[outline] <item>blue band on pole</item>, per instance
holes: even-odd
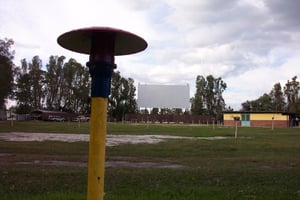
[[[89,68],[89,71],[92,78],[91,93],[91,97],[102,97],[106,98],[110,95],[111,83],[111,79],[113,71],[116,67],[116,66],[117,65],[102,61],[91,61],[86,64]]]

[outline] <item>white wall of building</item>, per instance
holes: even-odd
[[[190,89],[188,84],[186,85],[161,85],[143,84],[139,84],[138,87],[138,97],[137,102],[139,107],[142,108],[176,108],[189,109],[190,107]]]

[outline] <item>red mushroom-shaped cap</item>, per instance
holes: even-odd
[[[67,49],[73,51],[80,53],[89,54],[94,53],[90,51],[92,51],[92,47],[97,45],[101,46],[101,43],[114,43],[110,45],[112,45],[114,49],[113,51],[113,55],[124,55],[136,53],[144,50],[147,46],[147,42],[142,38],[132,33],[122,30],[113,28],[105,27],[91,27],[87,28],[83,28],[70,31],[63,34],[59,36],[57,40],[58,44]],[[106,41],[107,36],[109,36],[109,41]],[[95,41],[97,42],[95,45]]]

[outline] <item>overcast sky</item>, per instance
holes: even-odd
[[[143,52],[136,54],[116,57],[116,63],[122,76],[133,78],[136,83],[167,84],[190,84],[192,97],[195,91],[195,81],[197,75],[221,77],[227,84],[227,88],[223,95],[226,104],[238,110],[242,102],[256,99],[265,93],[269,93],[275,83],[279,82],[283,85],[296,74],[300,80],[300,0],[157,0],[87,0],[83,1],[65,0],[38,1],[33,0],[0,0],[0,39],[11,38],[16,42],[12,49],[16,50],[14,63],[20,66],[20,60],[25,57],[29,62],[34,55],[39,55],[45,65],[50,55],[63,55],[68,58],[75,58],[78,62],[85,64],[89,56],[65,50],[57,44],[56,38],[63,33],[75,29],[93,26],[106,26],[122,29],[136,34],[144,38],[148,44],[148,48]]]

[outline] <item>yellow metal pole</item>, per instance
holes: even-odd
[[[99,97],[92,97],[92,105],[90,126],[90,134],[89,153],[88,176],[88,183],[87,200],[102,200],[104,197],[104,182],[105,160],[105,153],[106,131],[107,105],[107,98]]]
[[[112,73],[115,67],[114,60],[114,46],[115,34],[106,34],[99,37],[94,37],[91,47],[90,60],[87,64],[92,78],[91,91],[91,110],[89,154],[88,173],[88,177],[87,200],[104,200],[104,185],[105,163],[106,130],[108,98],[110,93]]]
[[[89,151],[88,177],[87,200],[102,200],[104,197],[104,182],[105,160],[106,127],[107,111],[108,97],[110,93],[112,73],[116,66],[114,62],[114,55],[125,55],[135,53],[143,50],[148,46],[145,40],[131,33],[117,29],[105,27],[92,27],[90,28],[86,28],[74,30],[63,34],[58,38],[58,43],[62,46],[70,50],[82,53],[90,54],[90,58],[87,64],[92,79],[91,88],[91,94],[92,100],[90,136]]]

